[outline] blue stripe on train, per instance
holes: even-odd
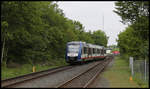
[[[77,60],[80,61],[81,61],[81,55],[82,47],[82,43],[80,43],[80,46],[78,55]]]
[[[66,47],[66,51],[65,58],[67,62],[68,60],[68,55],[67,57],[68,49],[68,43]]]

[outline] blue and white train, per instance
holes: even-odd
[[[105,50],[104,46],[101,46],[88,43],[79,41],[71,41],[73,42],[68,42],[67,45],[65,58],[67,63],[68,63],[72,64],[77,62],[82,63],[85,61],[89,60],[93,60],[97,58],[102,59],[104,59],[106,56],[106,48]]]

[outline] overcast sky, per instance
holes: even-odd
[[[60,6],[58,7],[63,10],[63,12],[67,18],[78,21],[83,24],[84,28],[85,26],[85,31],[90,31],[88,30],[95,31],[99,29],[103,30],[109,38],[108,43],[108,45],[117,44],[116,40],[118,37],[116,36],[128,26],[126,25],[125,25],[120,22],[121,18],[117,14],[112,11],[115,10],[115,5],[114,1],[60,1],[56,3]],[[103,24],[104,22],[104,26]]]

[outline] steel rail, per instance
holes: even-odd
[[[109,61],[105,63],[102,69],[96,73],[94,77],[85,85],[84,84],[83,88],[88,88],[94,81],[94,79],[95,81],[98,76],[104,69],[107,64],[110,64],[108,63],[112,60],[110,59]]]
[[[2,80],[1,81],[1,87],[5,87],[3,88],[8,87],[15,86],[15,85],[29,81],[35,79],[46,76],[50,74],[53,74],[64,70],[73,68],[73,66],[61,66],[63,67],[59,67],[55,68],[42,71],[32,73],[20,76],[8,79]]]
[[[76,76],[75,76],[69,80],[55,87],[58,88],[63,88],[70,83],[70,85],[72,81],[78,78],[84,74],[89,72],[91,70],[97,67],[97,66],[106,62],[106,60],[102,61],[99,61],[101,62],[93,66],[87,70],[81,73]],[[83,86],[86,87],[88,85]]]

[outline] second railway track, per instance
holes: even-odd
[[[92,80],[93,82],[95,78],[96,80],[96,78],[101,71],[102,73],[102,71],[107,64],[112,60],[110,59],[106,61],[100,61],[99,63],[85,71],[76,76],[71,79],[67,81],[62,84],[59,85],[55,88],[87,88],[92,82]]]
[[[103,60],[90,63],[84,65],[74,66],[68,66],[60,67],[52,69],[51,69],[44,71],[37,72],[25,75],[13,78],[4,80],[1,81],[1,87],[7,88],[11,88],[16,87],[16,88],[21,87],[47,87],[64,88],[69,88],[76,87],[85,88],[89,86],[96,78],[104,68],[112,59],[113,58],[106,58],[106,60]]]
[[[18,84],[19,84],[30,81],[34,79],[35,79],[49,75],[54,73],[62,71],[68,69],[72,68],[74,66],[62,66],[64,67],[59,67],[51,69],[46,70],[33,73],[20,76],[8,79],[2,80],[1,83],[1,87],[5,87],[3,88],[9,87],[13,87],[17,85]]]

